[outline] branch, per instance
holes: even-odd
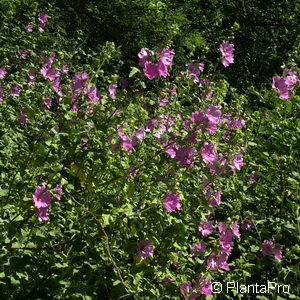
[[[122,276],[120,268],[118,266],[115,261],[111,250],[109,244],[108,236],[103,227],[102,228],[102,223],[99,218],[100,216],[93,212],[88,209],[74,198],[71,194],[67,194],[72,198],[73,202],[74,202],[83,208],[87,213],[93,217],[99,226],[99,227],[101,231],[105,237],[105,246],[109,257],[117,274],[118,277],[122,284],[125,289],[126,290],[130,290],[130,289],[127,285]],[[130,294],[131,297],[132,295],[135,299],[135,295],[134,294]]]

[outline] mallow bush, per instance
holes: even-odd
[[[213,294],[212,282],[239,282],[243,284],[262,284],[271,281],[292,286],[288,297],[296,299],[299,288],[299,179],[299,118],[298,74],[296,66],[285,68],[283,73],[270,78],[270,87],[260,94],[242,95],[229,85],[217,68],[229,72],[234,60],[235,43],[224,38],[219,45],[219,61],[186,61],[186,65],[176,65],[176,51],[171,44],[152,49],[144,47],[137,53],[136,62],[125,77],[116,72],[123,62],[118,48],[111,42],[99,47],[99,53],[83,54],[82,62],[67,53],[33,43],[31,49],[16,49],[7,53],[0,64],[0,112],[1,215],[0,294],[6,299],[210,299],[243,299],[245,295],[234,290],[229,293]],[[36,22],[23,26],[33,41],[44,37],[51,16],[40,12]],[[255,111],[248,108],[248,100],[256,96],[267,108]],[[273,290],[271,296],[275,299],[285,299],[286,295]]]

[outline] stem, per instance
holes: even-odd
[[[87,213],[93,217],[99,226],[100,229],[102,233],[105,237],[105,244],[106,250],[110,259],[110,260],[113,265],[115,271],[124,288],[126,291],[130,290],[123,278],[122,275],[121,271],[114,259],[109,243],[108,235],[107,234],[102,226],[102,223],[97,214],[93,212],[88,209],[74,198],[71,194],[68,194],[76,204],[83,208]],[[136,298],[134,294],[129,294],[129,295],[134,297],[136,300]]]

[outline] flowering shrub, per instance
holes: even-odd
[[[135,64],[125,78],[114,71],[112,64],[122,64],[119,51],[113,43],[106,43],[97,54],[83,55],[82,64],[63,51],[45,49],[32,43],[32,49],[18,49],[1,61],[0,71],[1,157],[1,207],[2,243],[0,283],[3,296],[23,299],[38,298],[105,298],[119,299],[127,297],[133,299],[195,299],[212,295],[212,281],[227,281],[262,282],[278,280],[293,285],[295,296],[299,272],[294,266],[299,263],[298,185],[300,176],[297,171],[299,148],[299,98],[296,94],[298,83],[297,69],[285,69],[283,77],[274,76],[272,87],[279,91],[279,96],[269,87],[261,97],[273,109],[253,112],[247,107],[248,95],[240,94],[213,68],[221,62],[185,61],[182,65],[176,65],[176,54],[171,45],[155,50],[143,48],[137,53]],[[42,39],[51,25],[52,16],[42,12],[37,17],[37,28],[32,22],[23,30],[37,40]],[[234,62],[234,45],[224,40],[219,46],[222,64],[225,68]],[[234,299],[232,295],[222,295],[223,299]]]

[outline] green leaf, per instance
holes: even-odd
[[[129,74],[129,78],[133,77],[135,74],[140,72],[140,69],[139,69],[135,67],[131,67],[131,70]]]

